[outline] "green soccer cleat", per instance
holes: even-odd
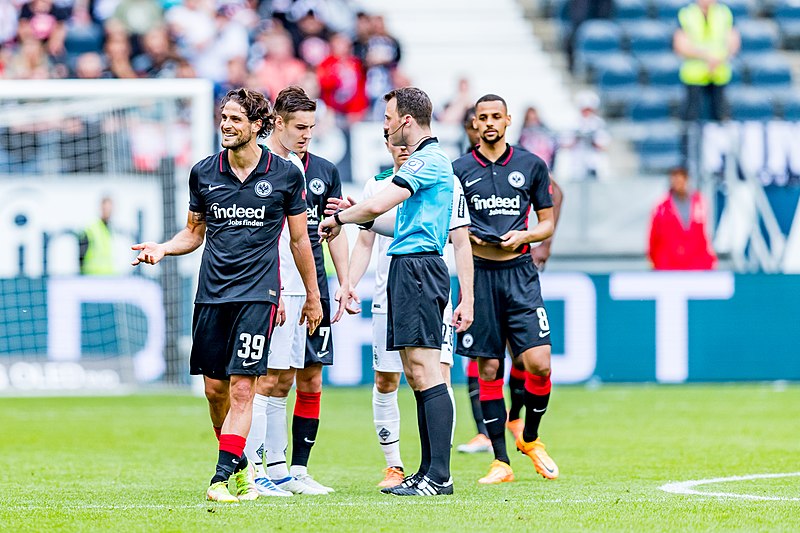
[[[257,499],[259,495],[254,479],[255,477],[255,472],[251,463],[247,467],[233,474],[228,483],[235,483],[235,495],[239,501],[248,501]]]
[[[226,482],[222,481],[211,484],[207,491],[207,500],[211,501],[215,501],[223,503],[239,503],[239,499],[230,493]]]

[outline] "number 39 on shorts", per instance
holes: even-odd
[[[266,344],[266,339],[264,335],[254,335],[244,332],[239,335],[239,338],[243,346],[237,351],[237,356],[244,359],[261,360],[263,356],[263,352]]]

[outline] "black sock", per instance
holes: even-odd
[[[550,394],[536,395],[526,390],[525,393],[525,402],[526,410],[525,423],[523,433],[523,439],[527,442],[532,442],[538,438],[538,430],[540,423],[542,417],[546,411],[548,404]]]
[[[447,482],[450,478],[450,459],[451,437],[453,422],[453,406],[446,385],[442,383],[420,392],[423,401],[430,445],[430,465],[427,474],[430,479],[437,483]]]
[[[417,409],[418,425],[420,437],[421,451],[421,460],[418,472],[425,475],[429,469],[431,461],[431,453],[430,440],[428,432],[424,402],[421,391],[414,391]]]
[[[317,436],[319,425],[319,419],[302,417],[294,415],[292,425],[292,456],[291,465],[307,466],[311,449],[315,442]]]
[[[483,415],[483,420],[488,431],[488,435],[491,440],[494,453],[496,459],[504,462],[510,465],[510,460],[507,453],[505,437],[505,430],[506,416],[505,403],[503,399],[496,399],[494,400],[482,400],[481,404]]]
[[[478,379],[477,377],[468,377],[468,389],[471,405],[473,418],[474,418],[478,433],[488,436],[488,433],[485,425],[482,419],[483,418],[480,400],[480,395]]]
[[[221,481],[227,481],[232,474],[241,470],[248,465],[247,460],[244,454],[240,457],[228,451],[219,450],[218,460],[215,474],[211,481],[211,484]]]
[[[525,390],[524,386],[525,382],[524,378],[517,378],[512,375],[509,378],[510,400],[510,406],[508,414],[508,420],[511,421],[519,419],[521,410],[525,403]]]

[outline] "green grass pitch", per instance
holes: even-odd
[[[475,481],[486,472],[491,456],[452,454],[456,495],[449,497],[407,499],[383,495],[375,489],[384,463],[372,426],[370,389],[326,389],[323,395],[321,431],[311,457],[310,471],[321,481],[338,489],[334,495],[262,499],[233,506],[205,502],[203,494],[213,471],[217,450],[203,398],[186,395],[139,395],[123,397],[0,398],[0,530],[9,531],[463,531],[574,531],[578,529],[620,531],[800,531],[800,476],[751,479],[697,486],[693,490],[740,495],[747,497],[670,494],[658,488],[669,482],[800,471],[800,387],[764,385],[555,387],[549,411],[543,422],[542,437],[561,470],[561,479],[549,482],[536,475],[528,459],[515,452],[510,456],[518,481],[500,486],[480,487]],[[417,465],[416,423],[412,397],[406,386],[401,392],[403,455],[408,470]],[[458,386],[457,444],[468,440],[474,432],[464,387]]]

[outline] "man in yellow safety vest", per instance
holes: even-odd
[[[715,0],[697,0],[680,10],[678,15],[680,26],[675,33],[673,43],[674,51],[684,60],[680,70],[680,78],[687,88],[687,94],[683,118],[688,121],[695,121],[707,117],[701,114],[704,99],[708,101],[711,119],[717,121],[725,119],[725,103],[723,89],[730,81],[732,73],[729,60],[739,51],[741,43],[739,33],[733,26],[733,17],[729,8]]]
[[[87,226],[79,237],[79,249],[80,271],[82,275],[115,275],[115,270],[113,256],[113,240],[109,225],[113,207],[113,203],[110,197],[103,197],[101,201],[101,212],[100,217]]]

